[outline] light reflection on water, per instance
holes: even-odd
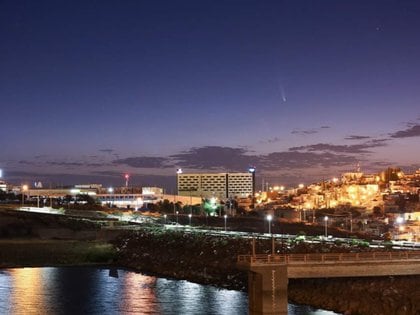
[[[124,270],[118,270],[118,278],[114,276],[117,272],[111,272],[107,269],[101,269],[93,267],[71,267],[47,268],[20,268],[0,270],[0,314],[22,315],[33,314],[53,315],[58,314],[154,314],[174,315],[181,314],[220,314],[239,315],[248,313],[247,295],[242,292],[220,289],[210,286],[201,285],[181,280],[172,280],[150,276]],[[289,314],[298,315],[310,314],[325,315],[335,313],[323,311],[312,311],[310,307],[289,305]]]

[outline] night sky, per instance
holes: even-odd
[[[181,167],[186,171],[244,171],[250,165],[257,166],[257,176],[275,184],[307,183],[354,170],[359,161],[362,171],[371,172],[395,165],[410,173],[420,165],[420,1],[336,1],[250,1],[244,0],[158,1],[38,1],[2,0],[0,4],[0,165],[5,180],[15,183],[40,181],[47,184],[101,183],[105,185],[123,185],[125,172],[131,173],[131,185],[162,185],[169,189],[174,186],[176,168]]]

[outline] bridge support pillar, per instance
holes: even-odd
[[[288,282],[287,271],[287,265],[278,266],[251,267],[248,271],[248,283],[249,305],[249,315],[287,315],[288,298],[287,293]]]

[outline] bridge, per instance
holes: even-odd
[[[317,278],[340,277],[363,277],[382,276],[415,275],[420,274],[420,251],[391,251],[386,252],[341,253],[311,254],[271,255],[239,255],[237,261],[237,267],[248,272],[249,313],[255,315],[262,315],[287,314],[287,287],[289,278]]]

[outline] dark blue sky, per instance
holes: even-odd
[[[420,3],[416,1],[234,1],[19,1],[5,0],[0,3],[0,101],[1,113],[0,162],[5,178],[13,182],[41,180],[48,182],[98,181],[104,184],[123,183],[121,173],[131,172],[135,184],[164,184],[180,165],[188,171],[228,171],[245,169],[248,164],[256,165],[260,175],[278,183],[293,183],[336,175],[342,171],[354,169],[358,160],[365,171],[375,171],[387,165],[401,166],[410,171],[419,166],[420,142]]]

